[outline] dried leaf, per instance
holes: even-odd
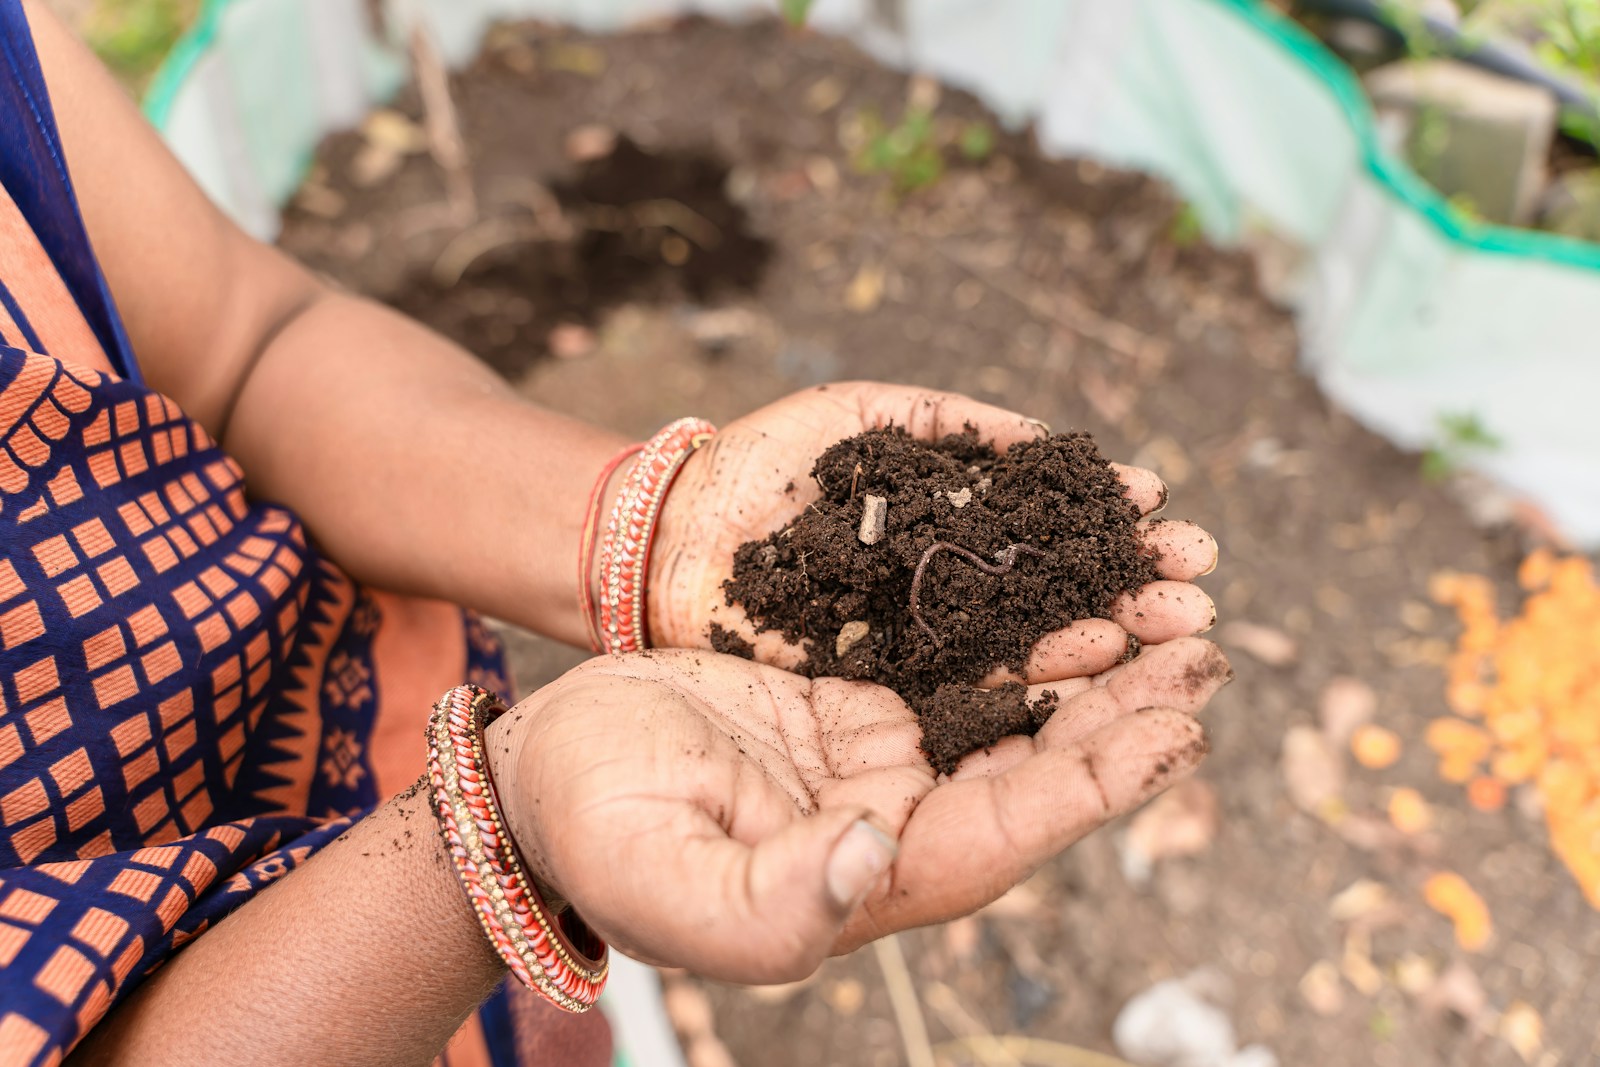
[[[1419,999],[1424,1012],[1435,1015],[1447,1010],[1470,1023],[1476,1023],[1483,1019],[1488,1006],[1488,999],[1481,982],[1471,968],[1462,961],[1456,961],[1440,975],[1436,982]]]
[[[1395,983],[1408,995],[1419,996],[1432,989],[1437,981],[1437,972],[1435,966],[1427,959],[1414,953],[1408,953],[1395,963]]]
[[[1151,440],[1142,447],[1133,459],[1133,465],[1153,469],[1171,488],[1181,486],[1191,476],[1193,465],[1188,454],[1180,444],[1171,437],[1161,436]]]
[[[1131,881],[1143,881],[1138,875],[1141,871],[1147,878],[1150,865],[1164,858],[1199,854],[1210,846],[1218,826],[1218,804],[1214,788],[1203,780],[1189,778],[1151,802],[1133,818],[1124,842],[1124,874],[1132,874]]]
[[[1340,969],[1343,976],[1356,990],[1369,997],[1375,996],[1382,990],[1384,983],[1382,975],[1371,961],[1370,935],[1365,927],[1357,926],[1351,928],[1346,937],[1340,963]]]
[[[597,346],[598,340],[593,330],[583,325],[572,323],[563,323],[552,328],[547,336],[547,344],[552,355],[559,359],[567,360],[581,358],[592,353]]]
[[[843,100],[846,90],[844,83],[836,77],[830,75],[822,78],[810,86],[804,94],[804,102],[808,109],[819,114],[830,110]]]
[[[861,313],[873,311],[882,303],[886,277],[884,269],[879,265],[865,264],[859,270],[848,286],[844,298],[845,306],[850,310]]]
[[[1386,769],[1398,761],[1402,747],[1399,737],[1392,731],[1379,725],[1367,724],[1356,729],[1351,738],[1351,750],[1358,763],[1369,769]]]
[[[1308,726],[1293,726],[1286,732],[1283,746],[1282,769],[1286,788],[1293,803],[1301,810],[1326,819],[1340,798],[1344,783],[1344,772],[1340,756],[1320,731]]]
[[[600,124],[584,124],[570,131],[564,141],[564,152],[568,159],[577,163],[588,163],[610,156],[616,147],[618,135],[613,128]]]
[[[1344,747],[1356,729],[1370,721],[1376,712],[1377,696],[1372,687],[1358,678],[1342,676],[1331,679],[1323,689],[1319,702],[1319,721],[1324,732],[1335,746]]]
[[[1395,849],[1407,840],[1384,818],[1362,812],[1339,811],[1337,807],[1328,819],[1329,825],[1342,840],[1356,848],[1370,852]]]
[[[1465,951],[1480,952],[1487,944],[1492,934],[1492,922],[1487,906],[1477,892],[1457,873],[1445,871],[1432,875],[1424,885],[1424,897],[1429,906],[1452,920],[1457,942]]]
[[[361,132],[367,143],[398,155],[419,154],[428,150],[428,139],[424,129],[405,115],[391,109],[379,109],[370,113],[362,123]]]
[[[1338,970],[1332,962],[1324,960],[1313,965],[1299,981],[1299,992],[1306,1003],[1320,1016],[1333,1016],[1343,1010],[1345,997],[1342,984]]]
[[[857,1014],[864,1003],[865,991],[861,982],[854,979],[846,978],[830,984],[823,989],[823,997],[836,1012],[847,1017]]]
[[[1388,807],[1389,818],[1392,825],[1401,832],[1409,836],[1421,833],[1430,829],[1433,824],[1432,809],[1418,791],[1407,787],[1398,788],[1391,794]]]
[[[1387,908],[1392,903],[1392,897],[1387,887],[1374,881],[1363,879],[1353,883],[1334,897],[1330,903],[1329,914],[1334,921],[1346,922],[1362,918]]]
[[[1219,639],[1223,645],[1235,648],[1270,666],[1281,667],[1294,662],[1298,655],[1298,647],[1294,639],[1280,630],[1263,625],[1246,621],[1235,621],[1225,624],[1219,632]]]
[[[1532,1006],[1522,1001],[1515,1001],[1505,1011],[1500,1019],[1499,1033],[1513,1048],[1526,1063],[1532,1064],[1542,1048],[1542,1017]]]

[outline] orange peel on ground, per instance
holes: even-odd
[[[1492,933],[1492,924],[1487,906],[1482,899],[1460,875],[1454,872],[1444,871],[1430,876],[1424,886],[1424,896],[1428,906],[1452,920],[1457,942],[1462,949],[1471,952],[1481,951],[1487,945]]]
[[[1428,728],[1426,741],[1439,757],[1440,776],[1465,786],[1475,807],[1493,809],[1504,805],[1505,787],[1529,783],[1539,791],[1552,847],[1578,881],[1591,905],[1600,910],[1600,655],[1600,590],[1591,563],[1580,557],[1560,557],[1543,548],[1525,558],[1517,578],[1527,595],[1516,617],[1501,620],[1496,610],[1494,586],[1485,577],[1443,571],[1430,580],[1430,593],[1437,602],[1454,608],[1464,628],[1447,666],[1446,700],[1458,717],[1437,718]]]
[[[1392,731],[1384,727],[1372,724],[1363,724],[1354,731],[1351,737],[1351,750],[1357,762],[1369,769],[1382,769],[1392,766],[1401,756],[1401,743],[1399,737]]]
[[[1407,787],[1402,787],[1394,790],[1390,797],[1388,811],[1391,824],[1408,836],[1418,834],[1431,829],[1433,822],[1432,810],[1425,800],[1417,790]]]

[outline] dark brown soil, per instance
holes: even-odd
[[[924,749],[937,772],[950,773],[961,757],[1013,733],[1033,734],[1042,723],[1010,689],[989,694],[970,688],[1000,667],[1021,675],[1030,650],[1043,636],[1076,620],[1109,617],[1115,597],[1156,578],[1153,562],[1137,540],[1138,509],[1124,497],[1124,487],[1087,434],[1071,433],[1020,444],[999,455],[972,430],[926,445],[895,428],[868,432],[830,447],[811,472],[823,495],[781,530],[740,547],[726,589],[728,604],[741,604],[760,630],[775,630],[808,649],[801,673],[870,680],[893,688],[938,729],[924,731]],[[869,544],[862,539],[865,509],[873,502],[885,502],[884,528]]]
[[[763,24],[674,23],[602,39],[528,25],[494,33],[488,54],[453,84],[485,220],[522,220],[530,210],[511,190],[572,180],[580,171],[562,148],[574,128],[604,123],[657,155],[702,154],[729,166],[725,191],[772,251],[757,290],[727,289],[716,306],[631,299],[593,316],[597,343],[585,358],[528,360],[512,324],[528,312],[523,294],[466,282],[433,302],[407,307],[439,324],[476,317],[491,357],[530,399],[642,438],[684,413],[724,422],[809,385],[863,377],[958,391],[1093,435],[1106,456],[1155,468],[1223,547],[1218,573],[1201,580],[1224,616],[1278,628],[1298,643],[1290,662],[1258,662],[1218,627],[1239,676],[1204,713],[1213,750],[1197,776],[1215,795],[1219,829],[1203,852],[1159,861],[1147,882],[1123,873],[1124,822],[1079,842],[1004,901],[967,921],[899,936],[938,1057],[956,1067],[1009,1060],[954,1051],[943,1043],[983,1031],[1111,1052],[1111,1022],[1129,998],[1161,979],[1209,967],[1233,990],[1229,1013],[1243,1042],[1265,1042],[1286,1067],[1528,1067],[1496,1030],[1495,1016],[1520,1000],[1544,1017],[1542,1064],[1594,1062],[1600,982],[1600,918],[1551,852],[1535,810],[1477,813],[1437,773],[1423,733],[1443,705],[1442,670],[1456,627],[1427,601],[1428,577],[1445,567],[1490,575],[1513,596],[1517,540],[1480,531],[1449,491],[1419,478],[1418,461],[1341,414],[1298,369],[1292,320],[1262,293],[1283,280],[1238,252],[1213,249],[1174,228],[1175,201],[1158,182],[1090,162],[1041,158],[1026,132],[997,134],[994,153],[909,196],[893,196],[891,178],[856,171],[860,115],[901,116],[909,82],[844,44]],[[371,189],[350,180],[357,136],[335,137],[320,155],[325,196],[292,212],[281,243],[353,290],[393,300],[457,238],[437,168],[420,155]],[[829,962],[814,982],[771,991],[708,984],[716,1031],[741,1067],[892,1067],[907,1062],[886,983],[871,951]],[[1380,772],[1345,763],[1344,805],[1377,826],[1394,787],[1418,788],[1435,809],[1437,832],[1414,840],[1340,834],[1291,805],[1282,764],[1285,731],[1313,723],[1322,688],[1336,675],[1362,678],[1378,692],[1377,720],[1404,739],[1402,760]],[[1466,954],[1421,897],[1423,879],[1437,869],[1457,870],[1484,896],[1497,932],[1485,953]],[[586,654],[508,630],[520,688],[531,692]],[[1400,965],[1475,983],[1486,1007],[1469,1023],[1441,997],[1399,984]],[[1345,970],[1367,942],[1381,985],[1336,983],[1337,997],[1307,1000],[1313,968]],[[1330,903],[1363,879],[1386,888],[1391,906],[1354,924]],[[946,90],[935,123],[993,121],[969,96]],[[848,300],[864,269],[882,272],[880,300]],[[596,58],[584,72],[566,60],[579,48]],[[1045,1043],[1049,1063],[1083,1058]]]
[[[564,325],[595,326],[606,311],[625,302],[707,301],[758,287],[771,252],[766,242],[752,233],[746,211],[726,197],[727,164],[694,149],[652,153],[621,136],[607,156],[583,164],[572,177],[550,183],[550,205],[540,205],[535,193],[532,217],[505,221],[501,234],[487,233],[484,247],[456,275],[448,259],[416,271],[386,300],[479,354],[506,376],[516,376],[548,351],[550,331]],[[481,310],[491,302],[501,313],[487,317]],[[477,295],[464,302],[462,289]]]
[[[1031,736],[1041,729],[1059,705],[1057,693],[1048,690],[1033,702],[1027,701],[1027,688],[1019,682],[1008,682],[989,691],[956,684],[941,685],[929,698],[916,702],[923,733],[922,747],[932,766],[941,773],[953,771],[962,756],[1009,736]]]

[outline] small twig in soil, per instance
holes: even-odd
[[[478,207],[470,161],[468,157],[457,111],[451,92],[448,73],[433,38],[424,25],[418,24],[412,30],[410,48],[413,69],[423,103],[424,122],[430,153],[445,175],[450,204],[460,223],[470,222],[478,216]]]
[[[897,936],[891,934],[874,942],[874,949],[890,998],[892,1010],[900,1033],[907,1064],[911,1067],[934,1067],[936,1062],[919,998]]]
[[[948,551],[954,553],[986,573],[995,576],[1003,576],[1013,571],[1018,555],[1025,554],[1046,559],[1049,554],[1029,545],[1018,543],[1010,545],[996,553],[994,564],[988,562],[971,550],[947,541],[935,541],[923,553],[914,572],[909,598],[909,611],[916,623],[937,644],[942,644],[942,640],[927,622],[920,609],[920,588],[931,559],[941,551]]]

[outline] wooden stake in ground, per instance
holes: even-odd
[[[874,942],[873,947],[889,993],[892,1007],[902,1039],[908,1067],[935,1067],[936,1063],[917,992],[914,985],[897,935],[891,934]]]
[[[458,222],[464,225],[476,219],[478,214],[471,169],[449,83],[448,73],[426,26],[418,22],[412,26],[410,37],[410,55],[424,110],[424,128],[427,134],[430,153],[445,175],[449,200]]]

